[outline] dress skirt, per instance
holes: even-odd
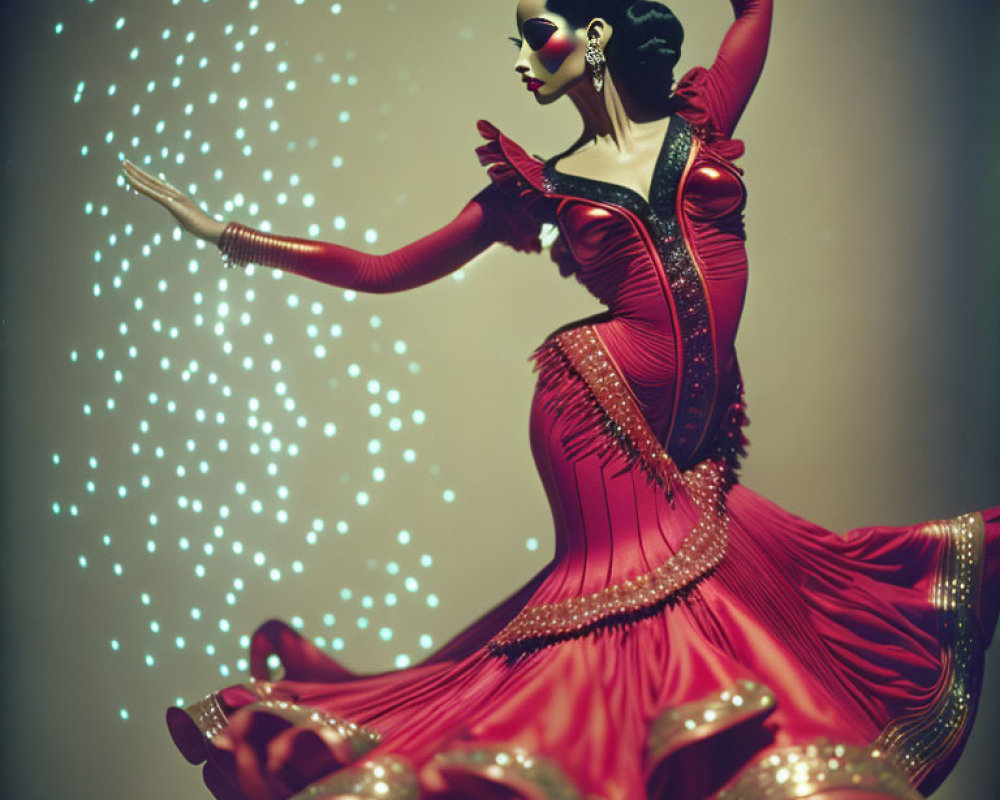
[[[984,649],[991,640],[1000,607],[1000,508],[907,527],[870,527],[838,535],[781,509],[706,461],[686,472],[644,450],[641,419],[623,394],[617,407],[585,380],[584,369],[567,370],[540,351],[541,373],[531,418],[532,450],[553,509],[557,555],[539,575],[419,665],[373,675],[353,675],[279,620],[265,623],[251,639],[251,678],[167,713],[168,727],[183,756],[204,768],[205,783],[218,800],[333,798],[454,798],[742,800],[801,797],[916,798],[933,790],[953,766],[970,731],[980,691]],[[281,677],[267,667],[272,654],[281,660]]]

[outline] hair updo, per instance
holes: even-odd
[[[684,37],[683,27],[671,10],[662,3],[645,0],[546,0],[547,9],[562,16],[574,27],[584,27],[593,19],[599,17],[606,19],[613,27],[613,33],[605,52],[609,68],[615,79],[634,102],[647,110],[665,112],[669,110],[674,68],[678,62]]]

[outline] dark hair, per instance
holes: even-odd
[[[670,106],[670,94],[673,81],[673,71],[679,59],[684,36],[683,26],[669,8],[661,3],[647,0],[546,0],[546,8],[566,18],[569,23],[577,27],[583,27],[596,17],[604,18],[613,26],[614,32],[605,52],[610,71],[635,103],[648,110],[666,111]]]

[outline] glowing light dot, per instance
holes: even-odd
[[[404,669],[409,667],[411,663],[411,660],[409,656],[405,654],[398,654],[395,660],[395,666],[399,669]]]
[[[530,537],[526,542],[526,549],[533,552],[539,550],[539,543],[538,539],[534,537]]]
[[[442,497],[445,502],[449,503],[454,502],[456,496],[454,491],[450,489],[447,489],[442,492]]]

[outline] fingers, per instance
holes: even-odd
[[[128,181],[135,190],[160,202],[178,201],[185,196],[175,188],[145,172],[131,162],[126,160],[122,164],[122,169]]]

